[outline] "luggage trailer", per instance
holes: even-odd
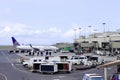
[[[58,72],[65,72],[70,73],[72,70],[72,63],[68,62],[56,62],[56,63],[58,67]]]
[[[48,63],[44,64],[41,64],[40,67],[40,72],[43,73],[48,73],[53,74],[58,72],[57,65],[58,67],[58,65],[54,63]]]
[[[41,64],[46,64],[48,62],[34,62],[32,67],[31,70],[33,72],[41,72]]]
[[[33,66],[31,71],[34,72],[47,73],[53,74],[56,73],[61,72],[65,72],[70,73],[72,70],[72,63],[68,62],[43,62],[39,63],[33,63]]]

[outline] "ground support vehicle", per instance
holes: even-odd
[[[40,65],[40,72],[43,73],[48,73],[53,74],[57,72],[58,72],[57,64],[53,63],[44,63]]]
[[[104,80],[102,76],[98,74],[92,73],[90,74],[84,74],[84,75],[82,80]]]
[[[58,67],[58,72],[65,72],[70,73],[72,70],[72,63],[65,61],[67,62],[56,62],[56,63]]]
[[[72,62],[71,63],[76,65],[81,64],[85,64],[83,63],[88,61],[86,60],[88,60],[86,56],[82,55],[78,55],[74,56],[72,58],[67,60],[68,61]]]

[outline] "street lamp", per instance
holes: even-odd
[[[90,30],[89,33],[90,43],[91,41],[91,35],[90,37],[91,33],[91,26],[90,25],[88,26]]]
[[[81,37],[81,32],[82,28],[78,28],[80,31],[80,35]]]
[[[106,34],[105,27],[106,23],[101,23],[103,24],[103,28],[104,32],[103,30],[104,34],[104,40],[105,42]]]
[[[98,29],[94,29],[94,38],[97,36],[95,35],[97,30]]]
[[[97,50],[98,50],[98,42],[96,40],[94,43],[94,49]],[[94,31],[93,36],[95,39],[97,37],[96,33],[97,29],[92,30]]]
[[[104,36],[104,42],[106,42],[106,34],[105,27],[106,23],[101,23],[103,24]],[[105,47],[103,49],[105,52]],[[105,45],[105,44],[104,43],[104,45]],[[107,80],[107,79],[106,78],[106,80]]]
[[[75,43],[76,41],[76,33],[77,29],[74,29],[75,33]]]
[[[103,29],[105,33],[105,27],[106,23],[102,23],[103,25]]]
[[[81,29],[83,28],[78,28],[80,31],[80,35],[79,36],[81,40],[81,31],[82,33]],[[82,40],[79,41],[82,42]]]

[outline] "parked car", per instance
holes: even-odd
[[[81,80],[104,80],[102,76],[98,74],[93,73],[91,74],[84,74],[83,79]]]

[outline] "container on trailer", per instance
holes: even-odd
[[[41,64],[40,68],[40,72],[43,73],[51,73],[52,74],[58,72],[57,65],[58,64],[52,63],[44,63],[46,64]]]
[[[34,62],[31,70],[33,72],[42,72],[40,71],[41,65],[41,64],[45,64],[47,62]]]
[[[65,61],[67,62],[56,62],[56,63],[58,67],[58,71],[61,72],[61,71],[64,72],[71,72],[72,70],[72,63]]]

